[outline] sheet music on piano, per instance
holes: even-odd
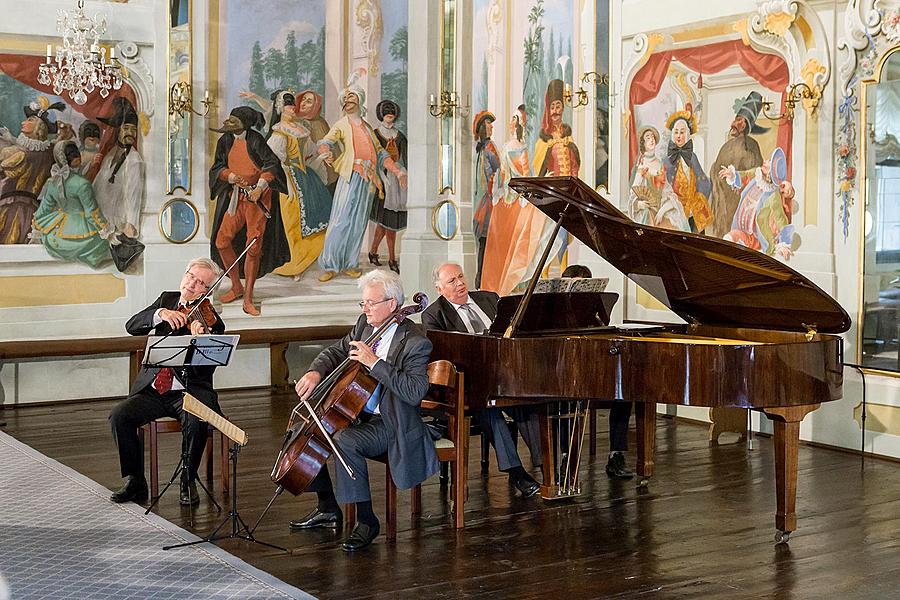
[[[535,289],[535,293],[597,293],[605,291],[609,281],[609,278],[555,278],[553,279],[542,279],[537,282]]]

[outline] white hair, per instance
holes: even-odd
[[[463,271],[462,266],[457,263],[451,262],[445,262],[440,264],[434,268],[432,273],[433,277],[433,283],[436,288],[438,288],[440,281],[440,272],[446,267],[450,266],[458,268],[461,272]]]
[[[383,286],[384,294],[386,298],[390,298],[395,300],[398,308],[403,305],[405,297],[401,279],[399,275],[392,271],[388,271],[380,269],[376,269],[362,276],[359,281],[359,289],[362,290],[375,285],[379,285]]]
[[[221,275],[223,271],[222,270],[217,263],[210,259],[205,257],[199,257],[191,260],[186,267],[186,272],[190,270],[193,267],[198,266],[213,272],[213,280],[218,279]]]

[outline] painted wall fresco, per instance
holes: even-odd
[[[321,293],[321,284],[348,286],[368,268],[389,268],[399,272],[400,234],[406,227],[406,187],[407,3],[403,0],[358,0],[345,5],[350,11],[343,17],[352,27],[338,43],[326,39],[326,20],[341,17],[321,0],[260,0],[223,3],[219,17],[220,113],[221,126],[213,127],[212,144],[216,154],[210,173],[210,195],[212,199],[211,256],[227,267],[255,236],[259,239],[232,277],[223,300],[226,304],[241,299],[245,314],[260,315],[259,300],[269,297],[302,297]],[[233,156],[236,138],[242,155]]]
[[[478,250],[475,286],[505,295],[520,285],[535,270],[540,249],[550,242],[553,223],[530,204],[518,197],[507,185],[512,177],[522,176],[581,175],[581,151],[572,135],[571,112],[563,102],[564,82],[572,82],[572,66],[574,9],[572,2],[565,0],[531,0],[512,3],[495,0],[479,0],[474,3],[472,121],[474,145],[473,228]],[[553,256],[556,262],[563,261],[568,237],[563,231],[555,241]]]
[[[793,122],[786,120],[770,121],[762,113],[764,95],[777,100],[789,83],[788,67],[781,57],[757,51],[739,39],[653,53],[633,77],[629,89],[628,155],[629,167],[627,212],[634,220],[649,225],[704,234],[732,241],[787,261],[800,246],[800,238],[792,222],[799,207],[792,182]],[[708,86],[725,75],[738,84]]]
[[[78,262],[97,269],[109,266],[125,272],[132,270],[144,247],[139,241],[145,190],[145,170],[140,148],[140,136],[149,126],[149,121],[139,113],[134,92],[126,85],[106,98],[94,93],[83,106],[56,95],[36,81],[38,63],[43,59],[33,55],[0,54],[0,244],[41,244],[53,258],[69,262]]]

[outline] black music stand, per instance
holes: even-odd
[[[180,371],[186,390],[188,386],[187,367],[208,366],[226,366],[240,336],[232,335],[202,335],[200,336],[149,336],[145,350],[143,366],[151,368],[166,367]],[[190,457],[186,448],[182,447],[181,457],[170,479],[160,493],[146,509],[145,514],[149,514],[173,483],[183,477],[189,477]],[[198,477],[194,480],[198,483],[217,510],[221,512],[221,507],[216,501],[213,495]],[[193,505],[190,505],[190,518],[189,523],[193,526]]]
[[[205,420],[232,441],[229,450],[229,459],[232,471],[231,484],[231,509],[228,516],[206,537],[198,540],[165,546],[163,550],[189,546],[207,542],[212,542],[223,539],[241,539],[287,552],[286,548],[258,540],[253,536],[253,532],[242,519],[237,508],[237,496],[238,480],[237,461],[240,448],[248,443],[246,433],[210,409],[188,394],[185,394],[185,410]],[[231,533],[227,535],[216,535],[229,521],[231,525]]]

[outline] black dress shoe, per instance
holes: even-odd
[[[515,479],[510,479],[515,488],[521,493],[524,498],[528,498],[536,494],[540,490],[540,485],[532,478],[526,474],[525,476]]]
[[[192,480],[188,481],[183,478],[180,484],[180,504],[184,506],[191,506],[199,504],[199,496],[196,485],[196,481]]]
[[[399,265],[399,261],[391,260],[389,260],[389,266],[390,270],[391,270],[398,274],[400,273]]]
[[[123,503],[128,502],[145,503],[149,497],[149,493],[147,483],[145,477],[128,476],[124,486],[110,496],[110,500],[115,503]]]
[[[381,266],[380,259],[378,253],[368,253],[368,259],[370,264],[374,266]]]
[[[347,552],[351,552],[359,550],[371,544],[378,535],[380,530],[378,522],[372,526],[359,522],[355,526],[349,537],[341,545],[341,549]]]
[[[614,479],[621,479],[625,480],[633,478],[634,474],[633,472],[628,470],[625,463],[624,455],[620,452],[615,452],[609,459],[605,468],[609,478]]]
[[[289,525],[291,529],[306,529],[323,528],[338,529],[342,527],[343,518],[341,511],[327,512],[317,509],[299,520],[291,521]]]

